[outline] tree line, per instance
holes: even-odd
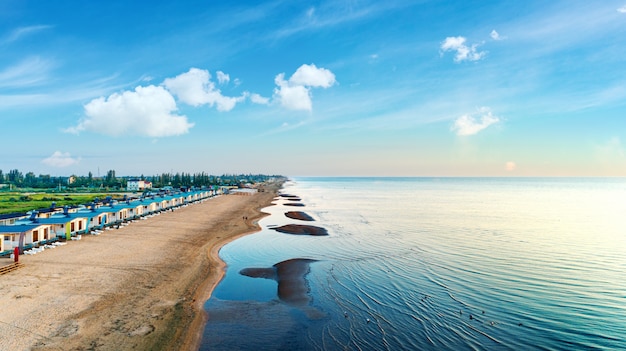
[[[162,188],[168,186],[175,188],[185,187],[222,186],[236,186],[248,183],[255,183],[262,182],[274,177],[281,177],[277,175],[247,174],[233,174],[211,175],[204,172],[194,173],[179,172],[175,173],[165,173],[149,176],[127,176],[117,177],[115,170],[109,170],[104,177],[96,177],[90,172],[85,176],[72,175],[68,176],[52,176],[45,174],[35,175],[32,171],[25,174],[14,168],[6,174],[0,169],[0,184],[10,185],[10,188],[58,189],[103,188],[124,190],[129,179],[138,179],[151,182],[153,188]]]

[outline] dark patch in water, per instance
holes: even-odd
[[[304,212],[298,211],[290,211],[285,213],[285,216],[289,218],[296,219],[304,221],[314,221],[314,219],[309,215]]]
[[[271,229],[283,233],[298,235],[326,236],[328,233],[326,229],[324,228],[308,225],[291,224],[287,224],[279,227],[269,228]]]
[[[292,206],[302,207],[306,206],[302,203],[297,203],[297,202],[295,203],[286,203],[283,205],[288,206]]]
[[[309,287],[305,277],[310,271],[309,264],[317,260],[298,258],[300,259],[292,259],[281,262],[267,268],[245,268],[240,271],[240,274],[255,278],[263,278],[276,280],[278,284],[277,294],[279,299],[287,304],[301,306],[308,304],[310,302]]]

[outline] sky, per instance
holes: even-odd
[[[4,0],[0,4],[0,169],[55,175],[105,175],[111,168],[118,175],[151,175],[165,172],[256,173],[296,176],[626,176],[626,1],[405,1],[247,1],[227,2],[199,1],[107,2]]]

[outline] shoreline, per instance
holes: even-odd
[[[258,221],[267,214],[260,209],[271,206],[283,183],[275,182],[265,186],[265,191],[251,196],[221,196],[146,220],[136,222],[121,229],[107,231],[99,236],[88,235],[63,247],[48,250],[34,256],[20,256],[22,268],[0,277],[0,307],[0,349],[23,350],[195,350],[199,348],[207,317],[204,304],[223,277],[225,264],[219,257],[219,250],[229,242],[258,231]]]
[[[256,233],[262,229],[257,222],[270,214],[262,211],[262,209],[267,207],[274,206],[273,201],[282,185],[282,183],[277,187],[269,192],[275,194],[267,204],[260,207],[255,210],[255,214],[246,216],[246,223],[249,229],[242,233],[222,239],[210,247],[207,251],[207,258],[214,264],[213,268],[217,276],[213,277],[209,276],[202,282],[196,291],[193,298],[196,316],[192,321],[190,326],[180,346],[179,350],[199,350],[201,343],[204,329],[208,320],[208,314],[204,309],[204,305],[211,297],[214,290],[224,277],[227,264],[220,258],[219,253],[224,246],[242,237]]]

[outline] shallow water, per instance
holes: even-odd
[[[288,200],[278,199],[275,206],[265,209],[272,214],[261,221],[262,231],[229,244],[219,253],[228,265],[227,273],[206,305],[210,318],[205,331],[202,349],[348,349],[352,350],[443,349],[465,350],[522,349],[555,350],[590,349],[626,349],[626,179],[376,178],[302,178],[286,184],[285,193],[298,195],[306,206],[296,208],[314,217],[315,223],[288,218],[283,214],[295,208],[282,205]],[[305,307],[291,305],[278,300],[276,280],[244,277],[239,270],[252,267],[270,267],[277,263],[294,258],[314,259],[307,277],[311,300]],[[322,226],[330,233],[325,237],[296,236],[275,232],[268,227],[295,223]]]

